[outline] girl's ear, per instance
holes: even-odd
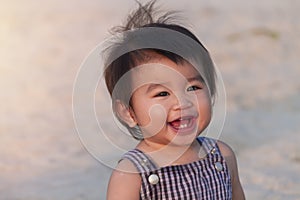
[[[130,127],[132,128],[133,127],[137,125],[137,123],[134,117],[134,114],[132,110],[121,101],[120,100],[116,100],[114,104],[115,112],[116,112],[118,117]]]

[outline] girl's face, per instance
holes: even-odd
[[[177,64],[166,58],[161,56],[152,60],[148,63],[134,68],[131,76],[132,84],[134,90],[132,94],[131,103],[132,108],[130,112],[133,119],[141,129],[144,137],[147,142],[162,146],[169,145],[174,145],[179,146],[186,145],[190,145],[195,138],[206,128],[210,121],[211,117],[211,101],[208,89],[198,72],[193,66],[186,62],[181,64]]]

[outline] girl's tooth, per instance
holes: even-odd
[[[186,128],[187,126],[187,124],[182,124],[178,127],[181,128]]]

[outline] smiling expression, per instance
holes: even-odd
[[[185,61],[183,61],[178,64],[162,56],[155,56],[150,62],[141,65],[134,68],[131,73],[131,80],[133,91],[130,103],[131,106],[130,113],[134,121],[141,129],[145,140],[149,142],[161,145],[188,145],[206,128],[210,121],[211,117],[211,101],[208,89],[202,78],[196,69],[192,65]]]

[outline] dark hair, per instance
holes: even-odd
[[[121,100],[126,106],[130,106],[131,91],[130,84],[121,84],[116,92],[115,89],[116,85],[125,73],[136,66],[151,59],[151,54],[148,52],[153,52],[169,59],[177,64],[184,62],[189,62],[190,61],[177,54],[167,50],[155,48],[135,48],[135,45],[130,38],[135,37],[134,33],[145,28],[157,28],[170,30],[182,34],[198,44],[200,46],[202,54],[193,53],[193,55],[186,55],[189,57],[200,60],[206,60],[200,64],[204,67],[204,73],[200,75],[203,76],[209,89],[211,97],[213,98],[215,94],[215,71],[213,63],[210,57],[209,53],[193,33],[178,23],[175,22],[177,18],[175,14],[179,13],[175,11],[166,12],[158,16],[158,12],[153,8],[156,0],[152,0],[144,5],[138,2],[139,7],[128,16],[125,26],[118,26],[113,28],[113,34],[122,34],[130,31],[130,35],[123,34],[122,38],[112,42],[104,52],[105,52],[107,56],[105,64],[105,69],[104,74],[107,87],[113,101],[117,99]],[[123,123],[134,137],[140,139],[135,134],[133,130],[124,123]],[[180,49],[183,44],[178,43],[174,40],[169,42],[174,45],[178,45]],[[120,53],[124,48],[126,49],[125,53]],[[111,59],[116,55],[120,55],[115,59]],[[155,19],[156,15],[157,19]]]

